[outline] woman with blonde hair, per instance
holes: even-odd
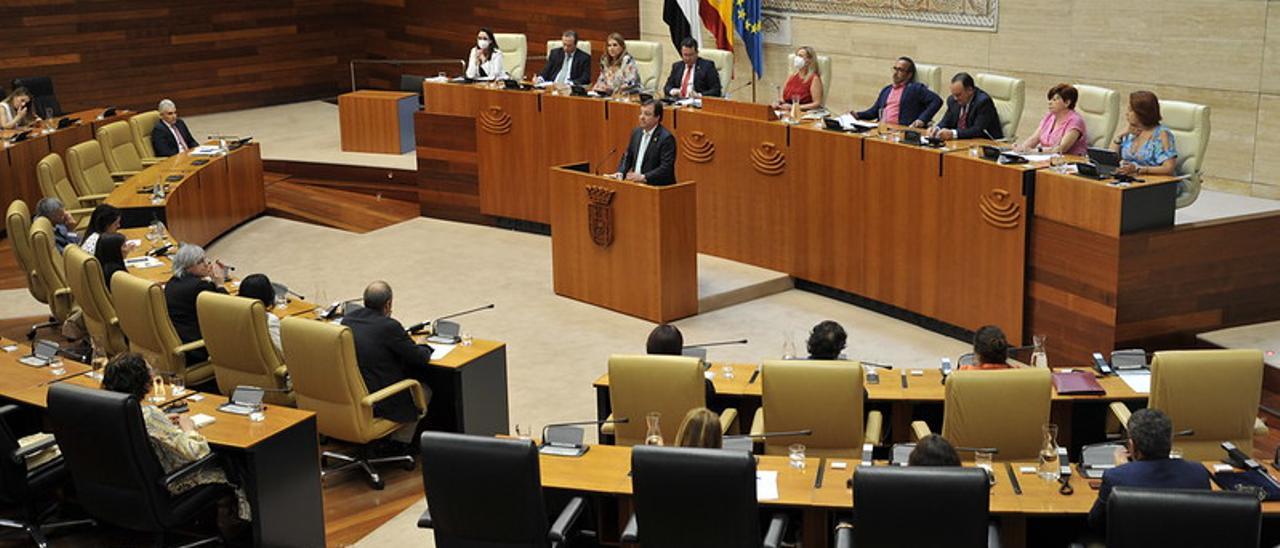
[[[819,68],[817,64],[817,55],[815,49],[806,45],[797,49],[793,57],[793,64],[794,72],[790,75],[782,89],[779,101],[775,106],[782,108],[789,108],[791,104],[796,103],[801,110],[812,110],[822,108],[824,104],[824,88]]]
[[[32,101],[32,94],[25,87],[17,87],[7,97],[0,102],[0,129],[14,129],[28,126],[39,120],[39,116],[33,113],[35,106]]]
[[[625,89],[640,85],[638,66],[632,55],[626,51],[626,41],[620,33],[615,32],[609,35],[605,52],[601,57],[601,70],[597,81],[593,86],[591,90],[603,95],[613,94]]]
[[[716,449],[722,448],[723,440],[720,418],[716,413],[704,407],[691,409],[685,417],[679,428],[676,438],[676,446],[681,447],[709,448]]]

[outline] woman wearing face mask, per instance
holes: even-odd
[[[489,29],[483,28],[478,31],[476,46],[471,49],[466,71],[466,77],[474,79],[492,79],[502,77],[506,74],[503,65],[502,54],[497,45],[495,36]]]
[[[12,129],[26,127],[38,121],[39,117],[33,113],[34,107],[31,94],[26,88],[18,87],[0,102],[0,129]]]
[[[608,36],[606,53],[601,57],[601,69],[599,77],[592,90],[603,95],[615,93],[621,90],[639,85],[639,76],[638,67],[634,59],[626,50],[625,40],[621,34],[615,32]]]
[[[794,71],[787,80],[778,102],[774,105],[779,108],[790,108],[791,103],[798,103],[800,110],[812,110],[822,108],[824,103],[824,91],[822,77],[817,65],[817,56],[815,50],[811,47],[805,46],[797,49],[793,57],[793,65]]]

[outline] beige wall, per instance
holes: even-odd
[[[873,22],[837,21],[797,16],[791,22],[792,46],[809,45],[833,59],[832,91],[827,103],[833,110],[866,109],[889,78],[892,60],[902,54],[943,68],[944,81],[957,71],[988,72],[1026,79],[1027,101],[1018,135],[1032,131],[1046,110],[1042,94],[1057,82],[1089,83],[1119,90],[1123,97],[1136,89],[1150,89],[1160,97],[1208,104],[1212,109],[1212,134],[1205,165],[1207,187],[1280,200],[1280,0],[1012,0],[1002,2],[998,32],[977,32]],[[664,58],[668,64],[677,58],[661,16],[663,0],[640,0],[641,38],[665,43]],[[768,45],[764,80],[756,85],[758,102],[768,102],[786,77],[788,46]],[[735,55],[737,80],[725,89],[733,89],[748,81],[751,69],[741,48]],[[750,100],[747,89],[735,97]]]

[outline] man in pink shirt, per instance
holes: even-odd
[[[866,120],[883,118],[885,122],[920,128],[927,126],[942,105],[942,98],[922,83],[915,81],[916,69],[913,59],[906,57],[900,57],[893,66],[892,84],[882,89],[875,103],[869,109],[853,113],[856,118]]]

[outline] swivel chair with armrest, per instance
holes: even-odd
[[[79,310],[65,275],[63,259],[56,247],[54,230],[48,218],[40,217],[33,221],[29,238],[30,248],[34,262],[34,271],[46,291],[46,301],[50,308],[51,315],[55,321],[54,325],[60,325]],[[34,338],[36,327],[27,334],[29,339]]]
[[[428,508],[419,519],[417,526],[434,530],[436,547],[445,548],[470,548],[476,545],[539,548],[555,548],[566,542],[585,504],[583,497],[573,497],[554,522],[549,522],[544,501],[538,452],[530,440],[506,439],[439,432],[424,432],[420,443],[423,482]]]
[[[63,256],[67,283],[76,302],[80,307],[86,328],[95,346],[109,357],[128,351],[128,343],[120,326],[118,317],[103,275],[102,267],[98,259],[77,246],[68,246],[64,251]]]
[[[143,169],[142,154],[136,147],[128,123],[124,121],[117,121],[98,128],[96,138],[101,147],[105,162],[113,177],[121,180],[137,174]]]
[[[971,370],[957,371],[949,376],[945,389],[944,416],[941,435],[957,446],[997,448],[1000,460],[1033,460],[1038,458],[1042,442],[1042,426],[1049,422],[1052,383],[1050,370],[1041,368],[1019,368],[1006,370]],[[925,421],[915,421],[911,425],[915,439],[920,439],[932,433]]]
[[[78,194],[82,195],[106,195],[111,193],[120,181],[126,177],[122,174],[114,173],[107,166],[101,145],[95,139],[74,145],[66,150],[65,156],[68,174]]]
[[[48,304],[48,291],[42,279],[38,276],[29,236],[31,232],[31,216],[27,204],[21,200],[15,200],[9,204],[6,214],[6,228],[18,268],[22,271],[26,280],[26,285],[31,296],[42,304]],[[32,327],[32,334],[38,329],[57,325],[56,319],[50,317],[50,321],[38,324]],[[12,235],[21,235],[16,238]]]
[[[219,391],[224,394],[231,394],[237,386],[245,385],[265,388],[264,401],[271,404],[295,407],[295,398],[287,383],[288,369],[273,343],[268,332],[265,308],[260,300],[206,291],[197,296],[197,315]]]
[[[772,437],[765,441],[765,454],[787,455],[789,444],[804,443],[808,455],[859,459],[865,443],[878,445],[882,437],[883,415],[878,411],[864,412],[863,366],[858,362],[838,361],[765,361],[762,365],[762,406],[757,410],[752,423],[752,434],[811,430],[812,434],[805,437]]]
[[[153,128],[160,120],[159,112],[153,110],[136,114],[128,119],[128,123],[134,144],[141,156],[142,166],[149,166],[159,162],[162,159],[156,156],[151,139]]]
[[[659,427],[664,440],[674,440],[677,430],[686,414],[693,409],[707,406],[704,370],[699,358],[680,356],[650,355],[614,355],[609,358],[610,399],[613,411],[609,418],[626,417],[630,421],[624,424],[607,424],[601,427],[601,434],[615,437],[614,444],[626,446],[643,444],[647,433],[646,416],[652,412],[660,412]],[[730,408],[720,414],[722,430],[726,433],[731,431],[738,417],[736,409]]]
[[[789,521],[785,513],[772,516],[766,535],[761,535],[756,487],[756,464],[754,455],[743,452],[714,449],[637,446],[632,449],[632,481],[635,513],[626,527],[621,540],[625,543],[639,543],[640,547],[696,546],[702,548],[774,548],[780,545]]]
[[[989,512],[990,488],[986,472],[979,468],[941,467],[900,467],[876,466],[859,468],[853,477],[854,521],[852,528],[843,523],[836,531],[836,548],[871,548],[905,546],[917,548],[999,548],[999,529],[991,522]]]
[[[91,194],[85,195],[79,194],[69,179],[62,159],[56,154],[51,153],[40,160],[37,165],[37,180],[43,196],[56,198],[63,203],[64,207],[78,222],[74,230],[81,231],[86,230],[89,226],[91,215],[94,207],[106,198],[106,194]]]
[[[1107,516],[1106,547],[1111,548],[1134,548],[1156,546],[1164,548],[1188,548],[1210,546],[1217,548],[1251,548],[1260,546],[1262,517],[1260,503],[1256,497],[1249,493],[1171,489],[1145,489],[1126,487],[1115,487],[1108,498],[1106,510]]]
[[[78,525],[94,524],[93,519],[54,522],[46,520],[58,509],[57,504],[41,504],[41,498],[68,479],[62,456],[57,453],[55,439],[51,436],[35,443],[20,445],[19,436],[13,429],[11,424],[20,411],[16,405],[6,405],[0,408],[0,455],[6,458],[0,458],[0,502],[21,506],[22,514],[20,518],[0,518],[0,527],[23,529],[38,547],[45,548],[49,545],[45,535],[46,530]]]
[[[186,386],[194,386],[213,379],[214,371],[209,361],[192,364],[187,363],[186,352],[205,347],[203,339],[186,343],[182,342],[174,327],[169,315],[166,297],[160,284],[146,280],[125,272],[117,272],[112,279],[112,295],[121,328],[128,339],[132,351],[143,354],[156,371],[164,374],[184,376]]]
[[[169,473],[165,472],[155,454],[144,421],[139,401],[132,395],[80,386],[68,383],[51,385],[48,396],[48,418],[75,486],[77,500],[92,517],[126,529],[154,533],[156,544],[162,547],[170,535],[230,493],[229,486],[214,484],[200,485],[177,495],[171,494],[167,486],[207,466],[219,466],[220,458],[214,452]],[[195,546],[220,541],[215,535],[184,546]]]

